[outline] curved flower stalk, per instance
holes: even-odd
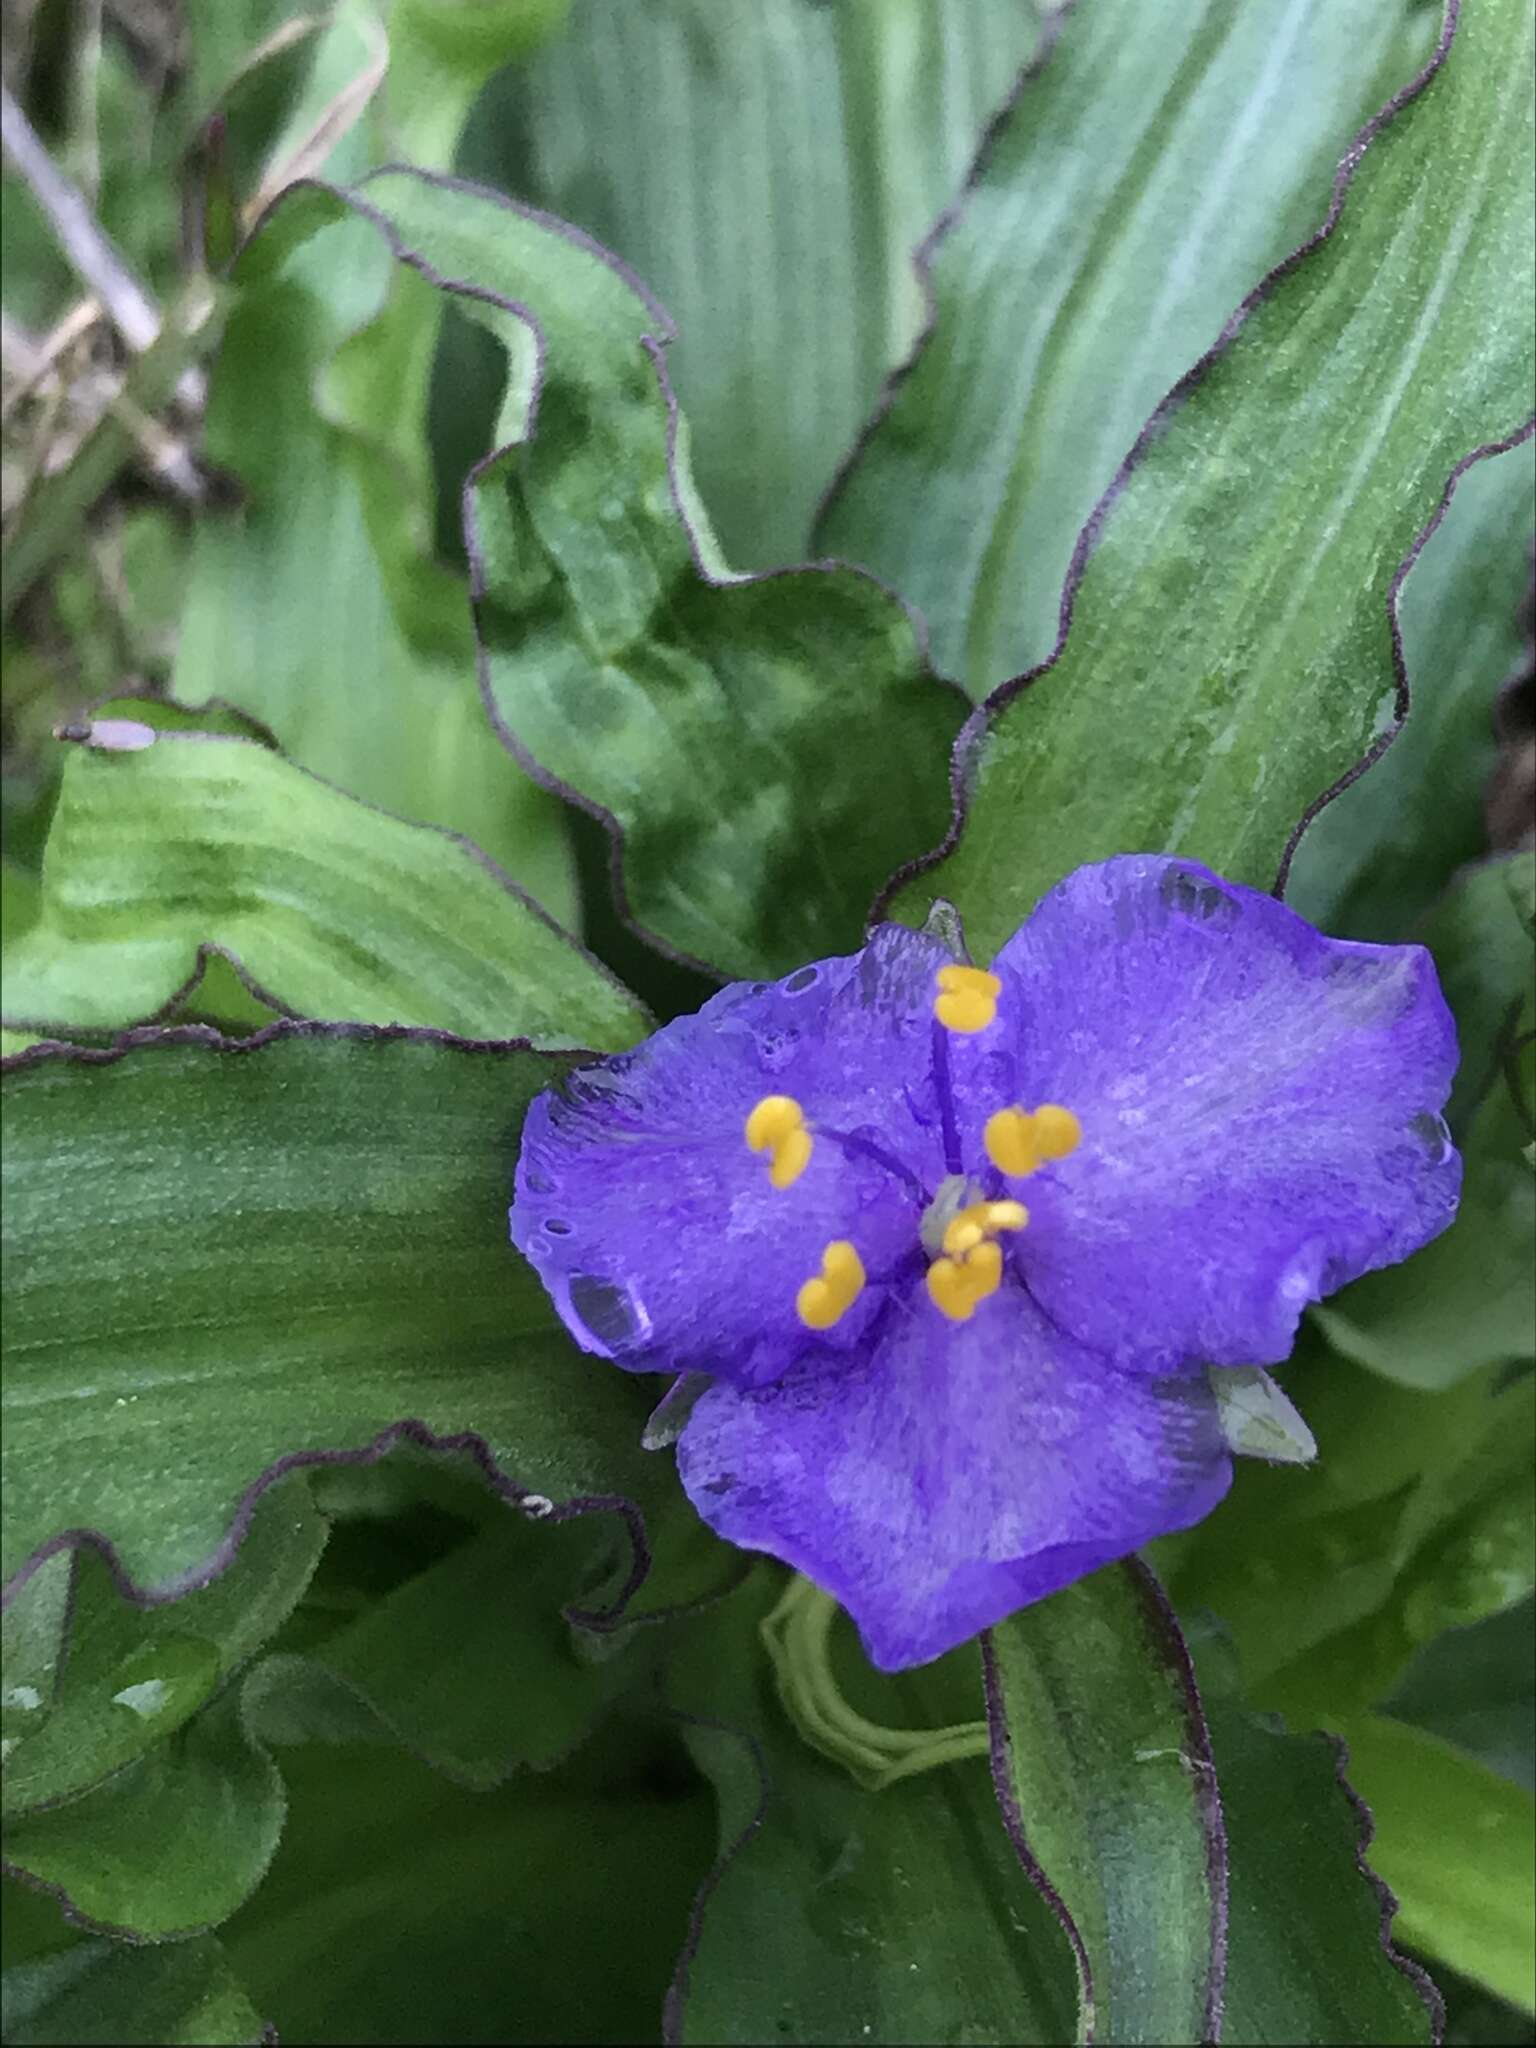
[[[1080,869],[1048,894],[984,973],[935,934],[882,925],[859,954],[809,964],[774,984],[735,984],[633,1050],[581,1071],[534,1102],[526,1123],[510,1225],[578,1344],[628,1370],[710,1375],[677,1444],[684,1488],[718,1534],[796,1566],[850,1610],[874,1663],[889,1670],[930,1660],[1015,1609],[1210,1512],[1230,1484],[1230,1448],[1207,1368],[1276,1364],[1289,1354],[1303,1307],[1369,1269],[1403,1259],[1452,1220],[1461,1167],[1440,1116],[1457,1060],[1454,1030],[1425,951],[1331,941],[1279,903],[1187,861],[1132,854]]]

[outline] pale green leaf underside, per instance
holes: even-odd
[[[1382,1714],[1345,1719],[1351,1781],[1371,1807],[1377,1824],[1370,1860],[1400,1899],[1400,1937],[1529,2013],[1536,2013],[1536,1966],[1530,1930],[1536,1917],[1536,1802],[1525,1788],[1511,1783],[1452,1745]]]
[[[648,1022],[639,1005],[466,841],[377,812],[254,743],[205,735],[164,733],[143,751],[119,754],[73,749],[45,856],[41,915],[6,957],[5,1004],[11,1019],[75,1031],[119,1028],[160,1014],[196,972],[200,946],[225,948],[279,1008],[304,1016],[437,1027],[470,1036],[612,1049],[635,1041]]]

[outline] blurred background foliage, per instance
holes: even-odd
[[[243,1033],[272,1018],[271,984],[307,1015],[413,1020],[494,1037],[500,987],[465,978],[444,1014],[436,940],[384,982],[343,976],[321,904],[304,904],[300,938],[253,913],[242,955],[275,962],[249,986],[215,955],[193,988],[172,975],[199,907],[149,934],[131,989],[46,953],[49,921],[131,871],[136,820],[94,810],[88,757],[59,806],[65,729],[100,702],[155,724],[220,699],[197,723],[248,736],[402,821],[464,835],[664,1016],[697,1002],[705,979],[642,945],[616,912],[601,824],[528,778],[487,717],[477,676],[463,503],[519,374],[506,346],[353,215],[266,261],[233,258],[281,191],[306,177],[348,183],[391,161],[460,173],[575,222],[634,268],[678,325],[668,357],[702,504],[724,560],[750,570],[833,551],[870,564],[931,616],[935,665],[977,696],[1047,651],[1072,540],[1142,420],[1243,292],[1318,219],[1344,142],[1428,50],[1436,10],[1408,4],[1349,10],[1272,93],[1264,169],[1205,217],[1129,371],[1130,313],[1183,211],[1209,118],[1182,100],[1151,143],[1134,126],[1143,57],[1125,52],[1125,179],[1072,203],[1116,227],[1070,244],[1040,199],[1051,128],[1001,130],[988,193],[923,283],[911,252],[948,206],[1042,32],[1018,0],[761,0],[749,10],[698,0],[352,0],[306,11],[279,0],[15,0],[3,13],[3,880],[10,1022],[106,1031],[149,1015],[204,1018]],[[664,1700],[644,1609],[614,1638],[566,1614],[609,1597],[628,1566],[614,1516],[544,1527],[509,1512],[466,1457],[402,1442],[380,1464],[282,1480],[223,1576],[167,1608],[130,1608],[93,1551],[50,1559],[7,1615],[7,1739],[50,1691],[49,1739],[8,1782],[7,1964],[7,2040],[249,2040],[272,2017],[289,2040],[651,2039],[696,1892],[757,1782],[734,1749],[668,1708],[784,1741],[783,1724],[694,1659]],[[1154,1559],[1183,1617],[1217,1616],[1247,1709],[1342,1733],[1380,1831],[1371,1856],[1404,1900],[1398,1935],[1435,1965],[1454,2041],[1531,2040],[1532,1763],[1531,819],[1536,760],[1529,445],[1471,470],[1403,588],[1400,630],[1418,707],[1397,746],[1302,841],[1289,897],[1341,935],[1431,944],[1469,1050],[1451,1120],[1469,1161],[1464,1218],[1423,1259],[1357,1284],[1314,1317],[1285,1383],[1327,1452],[1314,1474],[1245,1464],[1229,1504]],[[1033,269],[967,271],[1002,233],[1033,236],[1077,317],[1027,377],[1012,346],[989,358],[1028,414],[981,452],[1006,471],[1010,526],[922,552],[945,511],[900,489],[911,417],[957,401],[922,365],[852,476],[827,498],[888,377],[957,296],[986,336],[1024,334]],[[777,1875],[736,1867],[698,1965],[696,2039],[725,2033],[772,1885],[830,1886],[824,1950],[909,1990],[866,1922],[904,1905],[835,1860],[829,1768],[790,1747],[779,1768],[793,1822]],[[421,1139],[424,1191],[397,1193],[401,1238],[357,1286],[360,1356],[430,1272],[432,1215],[460,1134],[447,1115]],[[516,942],[594,1044],[623,1043],[635,1011],[527,915]],[[657,1609],[727,1596],[739,1564],[674,1508],[656,1507]],[[964,1868],[977,1775],[946,1805],[924,1789],[879,1809],[890,1856],[926,1839]],[[263,832],[326,835],[329,798],[268,751],[241,789]],[[404,825],[336,826],[364,877],[349,916],[401,901],[418,857]],[[134,1530],[191,1562],[212,1548],[170,1472]],[[371,1120],[400,1098],[429,1118],[444,1091],[428,1068],[347,1099]],[[466,1375],[507,1302],[478,1308],[468,1266],[451,1330]],[[441,894],[475,932],[469,854],[443,843]],[[796,2028],[856,2034],[832,1974]],[[1352,1884],[1352,1837],[1314,1789],[1315,1834]],[[1016,1995],[1046,2016],[1070,2005],[1060,1956]],[[861,1674],[868,1712],[902,1723],[914,1695]],[[44,910],[40,866],[57,805],[61,909]],[[294,1089],[323,1088],[317,1048],[294,1046]],[[143,775],[144,817],[201,799],[154,785]],[[917,659],[890,627],[893,703]],[[1202,51],[1213,78],[1245,61],[1237,41]],[[523,1443],[513,1405],[484,1424]],[[1056,119],[1081,122],[1065,70]],[[993,1967],[972,1929],[960,1966]]]

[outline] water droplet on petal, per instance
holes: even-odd
[[[786,995],[795,996],[805,992],[815,986],[819,979],[819,970],[814,966],[806,966],[796,971],[786,978],[782,984],[783,991]]]
[[[544,1221],[544,1230],[555,1236],[563,1236],[571,1234],[573,1226],[566,1220],[559,1218],[549,1218]]]
[[[546,1496],[530,1494],[523,1497],[518,1504],[525,1515],[534,1519],[544,1519],[554,1512],[554,1502]]]
[[[1431,1112],[1421,1112],[1410,1120],[1408,1130],[1423,1146],[1433,1164],[1439,1164],[1447,1158],[1452,1148],[1451,1135],[1443,1117]]]
[[[602,1278],[577,1274],[569,1280],[567,1294],[570,1313],[604,1350],[617,1351],[631,1347],[648,1333],[648,1319],[627,1288]]]
[[[1198,922],[1221,928],[1234,924],[1241,913],[1237,901],[1215,882],[1176,868],[1164,870],[1159,882],[1159,896],[1168,908]]]

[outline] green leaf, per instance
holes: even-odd
[[[41,898],[39,882],[35,872],[8,858],[0,860],[0,929],[3,933],[5,946],[9,948],[35,921],[40,909]]]
[[[623,1728],[560,1771],[480,1794],[455,1787],[413,1759],[384,1751],[316,1745],[284,1753],[291,1808],[284,1839],[265,1885],[223,1932],[229,1954],[285,2041],[521,2043],[654,2040],[667,1969],[685,1935],[688,1899],[708,1866],[709,1801],[670,1742],[658,1751]]]
[[[8,1866],[63,1894],[73,1913],[98,1930],[172,1940],[216,1926],[252,1893],[267,1868],[282,1829],[285,1803],[281,1774],[243,1719],[241,1689],[236,1685],[149,1752],[78,1798],[7,1821],[4,1844]]]
[[[397,0],[388,15],[390,61],[386,84],[386,105],[396,150],[401,161],[448,169],[465,119],[476,93],[498,68],[530,55],[560,27],[569,11],[570,0],[478,0],[475,5],[444,9],[434,0]]]
[[[758,566],[803,558],[815,503],[889,372],[912,345],[925,311],[911,252],[959,188],[983,130],[1037,41],[1036,9],[1019,1],[843,0],[829,9],[776,0],[726,12],[702,0],[585,0],[565,33],[531,64],[505,72],[471,118],[458,164],[463,171],[580,224],[621,256],[653,285],[681,330],[670,363],[692,428],[698,485],[731,560]]]
[[[1320,1460],[1308,1474],[1240,1462],[1232,1495],[1178,1550],[1168,1567],[1179,1611],[1212,1610],[1232,1633],[1248,1698],[1302,1725],[1328,1724],[1331,1711],[1372,1706],[1384,1697],[1422,1644],[1517,1602],[1530,1587],[1536,1519],[1530,1466],[1536,1382],[1501,1386],[1487,1373],[1439,1395],[1389,1386],[1317,1346],[1315,1338],[1287,1375],[1299,1406],[1317,1433]]]
[[[494,1469],[500,1491],[540,1514],[672,1499],[671,1469],[638,1448],[648,1393],[623,1373],[594,1369],[559,1327],[541,1286],[505,1241],[505,1206],[521,1116],[529,1098],[567,1066],[531,1052],[373,1030],[282,1025],[243,1048],[190,1029],[142,1035],[106,1056],[37,1049],[7,1073],[4,1568],[7,1575],[60,1530],[92,1528],[113,1545],[126,1577],[161,1596],[207,1580],[230,1556],[253,1494],[288,1462],[377,1457],[401,1433],[463,1449]]]
[[[356,222],[294,251],[279,272],[239,268],[220,354],[211,374],[207,458],[240,484],[239,512],[215,510],[197,522],[172,683],[185,702],[227,695],[268,721],[293,760],[391,812],[466,833],[555,914],[569,921],[576,911],[570,859],[556,807],[509,759],[483,715],[465,582],[429,559],[433,509],[425,443],[428,371],[440,316],[441,297],[395,267],[374,231]],[[357,175],[369,157],[361,136],[330,161],[337,175]]]
[[[1081,1940],[1079,2040],[1197,2042],[1211,2039],[1221,2010],[1226,1891],[1225,1840],[1207,1729],[1179,1628],[1151,1575],[1135,1562],[1094,1574],[1017,1613],[990,1634],[989,1699],[1004,1773],[998,1794],[1069,1914]]]
[[[1377,1829],[1370,1851],[1371,1863],[1399,1897],[1398,1934],[1405,1940],[1531,2013],[1536,2013],[1536,1970],[1530,1932],[1536,1917],[1536,1799],[1448,1743],[1382,1715],[1344,1718],[1339,1729],[1348,1743],[1350,1779],[1372,1809]]]
[[[500,450],[476,472],[471,510],[486,688],[499,720],[541,770],[611,820],[623,840],[621,889],[638,925],[674,949],[735,976],[775,972],[861,940],[871,894],[892,865],[931,839],[944,817],[942,764],[958,721],[958,702],[924,670],[911,620],[894,596],[855,570],[815,567],[787,576],[736,578],[725,568],[687,474],[686,445],[659,370],[668,321],[628,275],[582,237],[480,190],[393,170],[369,178],[356,202],[384,216],[404,256],[455,282],[462,310],[490,328],[509,355],[508,393],[496,429]],[[259,237],[247,262],[279,261],[285,242],[331,217],[337,198],[309,192],[278,211],[267,258]]]
[[[210,1608],[266,1598],[267,1614],[236,1616],[251,1643],[290,1607],[298,1587],[262,1586],[258,1574],[274,1554],[260,1539],[260,1512],[277,1521],[279,1493],[262,1496],[256,1525],[231,1569],[209,1587],[155,1612],[129,1659],[102,1678],[101,1627],[81,1626],[79,1596],[58,1703],[38,1718],[37,1746],[72,1708],[76,1751],[94,1735],[83,1757],[68,1752],[51,1782],[35,1766],[21,1787],[31,1811],[8,1816],[4,1849],[11,1866],[58,1888],[74,1914],[155,1938],[182,1933],[194,1911],[221,1921],[248,1896],[272,1852],[283,1801],[269,1751],[319,1740],[412,1750],[470,1789],[490,1789],[521,1767],[545,1771],[584,1743],[621,1693],[650,1688],[654,1655],[586,1657],[564,1614],[613,1606],[615,1529],[599,1521],[528,1520],[447,1468],[416,1472],[481,1523],[437,1515],[458,1537],[444,1555],[405,1561],[402,1582],[374,1595],[330,1571],[281,1635],[282,1651],[264,1658],[204,1707],[219,1674],[221,1646],[191,1629],[217,1625]],[[173,1826],[197,1828],[196,1866],[188,1877],[173,1853],[147,1862],[132,1846]],[[662,1648],[661,1630],[637,1630],[626,1613],[617,1647]],[[101,1724],[114,1711],[138,1730],[135,1741]],[[389,1560],[374,1528],[367,1556],[370,1570]],[[31,1761],[18,1741],[6,1767]],[[46,1564],[25,1589],[49,1580]],[[7,1684],[8,1711],[20,1688]]]
[[[612,1048],[633,1042],[647,1022],[637,1004],[470,844],[449,834],[403,822],[359,803],[264,748],[242,740],[143,728],[151,742],[132,752],[72,749],[45,858],[42,914],[6,957],[6,999],[12,1018],[39,1026],[107,1030],[159,1015],[196,979],[205,947],[229,952],[267,1000],[293,1013],[335,1019],[427,1025],[491,1039],[523,1033],[543,1042]]]
[[[1472,1755],[1493,1770],[1536,1794],[1536,1759],[1531,1752],[1530,1731],[1536,1719],[1536,1600],[1529,1597],[1468,1627],[1452,1628],[1423,1647],[1383,1705],[1393,1719],[1420,1727]]]
[[[1258,2044],[1426,2044],[1439,2037],[1422,1977],[1391,1948],[1388,1909],[1365,1861],[1368,1826],[1341,1779],[1338,1746],[1323,1735],[1288,1735],[1233,1703],[1208,1647],[1199,1652],[1200,1675],[1216,1758],[1230,1857],[1230,1901],[1225,2009],[1220,2039],[1230,2048],[1258,2048]]]
[[[1536,893],[1536,852],[1529,849],[1487,861],[1466,871],[1411,934],[1432,951],[1443,991],[1455,1017],[1462,1062],[1447,1112],[1453,1131],[1461,1132],[1494,1083],[1513,1040],[1536,1020],[1536,942],[1532,906]]]
[[[1157,415],[1107,506],[1074,588],[1072,627],[1059,658],[1026,689],[1001,692],[972,732],[964,825],[953,848],[895,898],[898,914],[918,924],[940,893],[958,905],[981,958],[995,949],[1052,883],[1081,863],[1132,847],[1193,855],[1238,880],[1269,887],[1300,813],[1358,761],[1380,728],[1396,682],[1386,604],[1395,569],[1433,513],[1452,467],[1473,448],[1517,433],[1529,408],[1528,303],[1533,255],[1529,82],[1533,19],[1521,0],[1468,0],[1445,59],[1354,157],[1333,230],[1265,285],[1228,341]],[[1219,18],[1267,39],[1268,20],[1222,8]],[[1104,9],[1084,8],[1068,18],[1067,33],[1106,24]],[[938,507],[924,502],[924,530],[931,534]]]
[[[802,1742],[784,1712],[757,1630],[782,1589],[780,1575],[761,1570],[745,1588],[692,1626],[680,1649],[669,1690],[697,1764],[716,1787],[721,1858],[714,1880],[702,1891],[668,2004],[667,2037],[682,2042],[905,2042],[954,2038],[960,2010],[968,2042],[1049,2043],[1067,2039],[1074,2005],[1069,1953],[1049,1910],[1024,1874],[998,1818],[985,1763],[976,1757],[869,1790]],[[867,1715],[928,1726],[976,1718],[982,1701],[973,1654],[966,1651],[896,1679],[879,1678],[864,1665],[844,1621],[845,1681]]]
[[[135,1947],[99,1939],[82,1942],[57,1954],[7,1968],[1,1981],[4,2039],[15,2048],[43,2048],[65,2041],[92,2048],[237,2048],[273,2037],[237,1980],[216,1937],[204,1936],[186,1942],[156,1947]]]
[[[612,1536],[587,1522],[535,1527],[502,1509],[478,1534],[377,1601],[310,1653],[294,1681],[322,1696],[329,1679],[380,1719],[382,1734],[471,1788],[490,1789],[519,1767],[547,1769],[581,1743],[633,1673],[624,1659],[595,1664],[579,1658],[562,1608],[578,1603],[593,1582],[596,1548],[612,1552]],[[284,1707],[279,1693],[264,1713],[264,1726]]]
[[[920,606],[931,627],[938,664],[978,695],[1050,655],[1074,542],[1145,421],[1218,332],[1244,294],[1322,219],[1335,167],[1355,129],[1427,54],[1431,18],[1394,0],[1311,0],[1275,15],[1202,0],[1167,17],[1132,0],[1104,0],[1066,13],[1038,76],[1028,80],[931,259],[937,326],[822,517],[819,544],[877,569]],[[1155,659],[1129,634],[1126,683],[1158,678]],[[1191,596],[1184,562],[1173,587]]]
[[[1460,868],[1485,853],[1484,795],[1496,754],[1492,710],[1498,688],[1513,671],[1521,651],[1518,610],[1529,580],[1536,445],[1529,444],[1475,464],[1461,478],[1442,523],[1429,540],[1403,585],[1398,615],[1412,704],[1404,727],[1381,760],[1315,818],[1302,839],[1287,881],[1286,899],[1310,921],[1344,936],[1376,941],[1400,941]]]
[[[77,1795],[129,1763],[182,1726],[279,1626],[305,1591],[325,1544],[328,1525],[312,1504],[302,1481],[290,1479],[261,1498],[231,1567],[211,1583],[170,1604],[145,1609],[124,1598],[99,1551],[88,1547],[53,1553],[21,1588],[5,1611],[5,1654],[3,1811],[6,1817]]]
[[[1335,1346],[1344,1354],[1405,1385],[1434,1389],[1448,1386],[1491,1363],[1531,1357],[1536,1340],[1536,1279],[1531,1270],[1530,1248],[1536,1221],[1536,1184],[1523,1154],[1531,1129],[1502,1079],[1477,1113],[1464,1141],[1465,1181],[1458,1218],[1445,1234],[1408,1262],[1357,1282],[1314,1313]]]
[[[1403,1384],[1438,1389],[1493,1363],[1536,1357],[1536,1272],[1529,1253],[1536,1230],[1536,1187],[1525,1154],[1532,1132],[1533,1103],[1508,1059],[1513,1039],[1536,1019],[1536,961],[1527,909],[1536,883],[1536,855],[1525,851],[1471,870],[1416,933],[1431,947],[1457,1024],[1463,1062],[1447,1112],[1463,1149],[1464,1181],[1459,1211],[1451,1228],[1410,1261],[1357,1280],[1314,1313],[1331,1341],[1342,1353]]]

